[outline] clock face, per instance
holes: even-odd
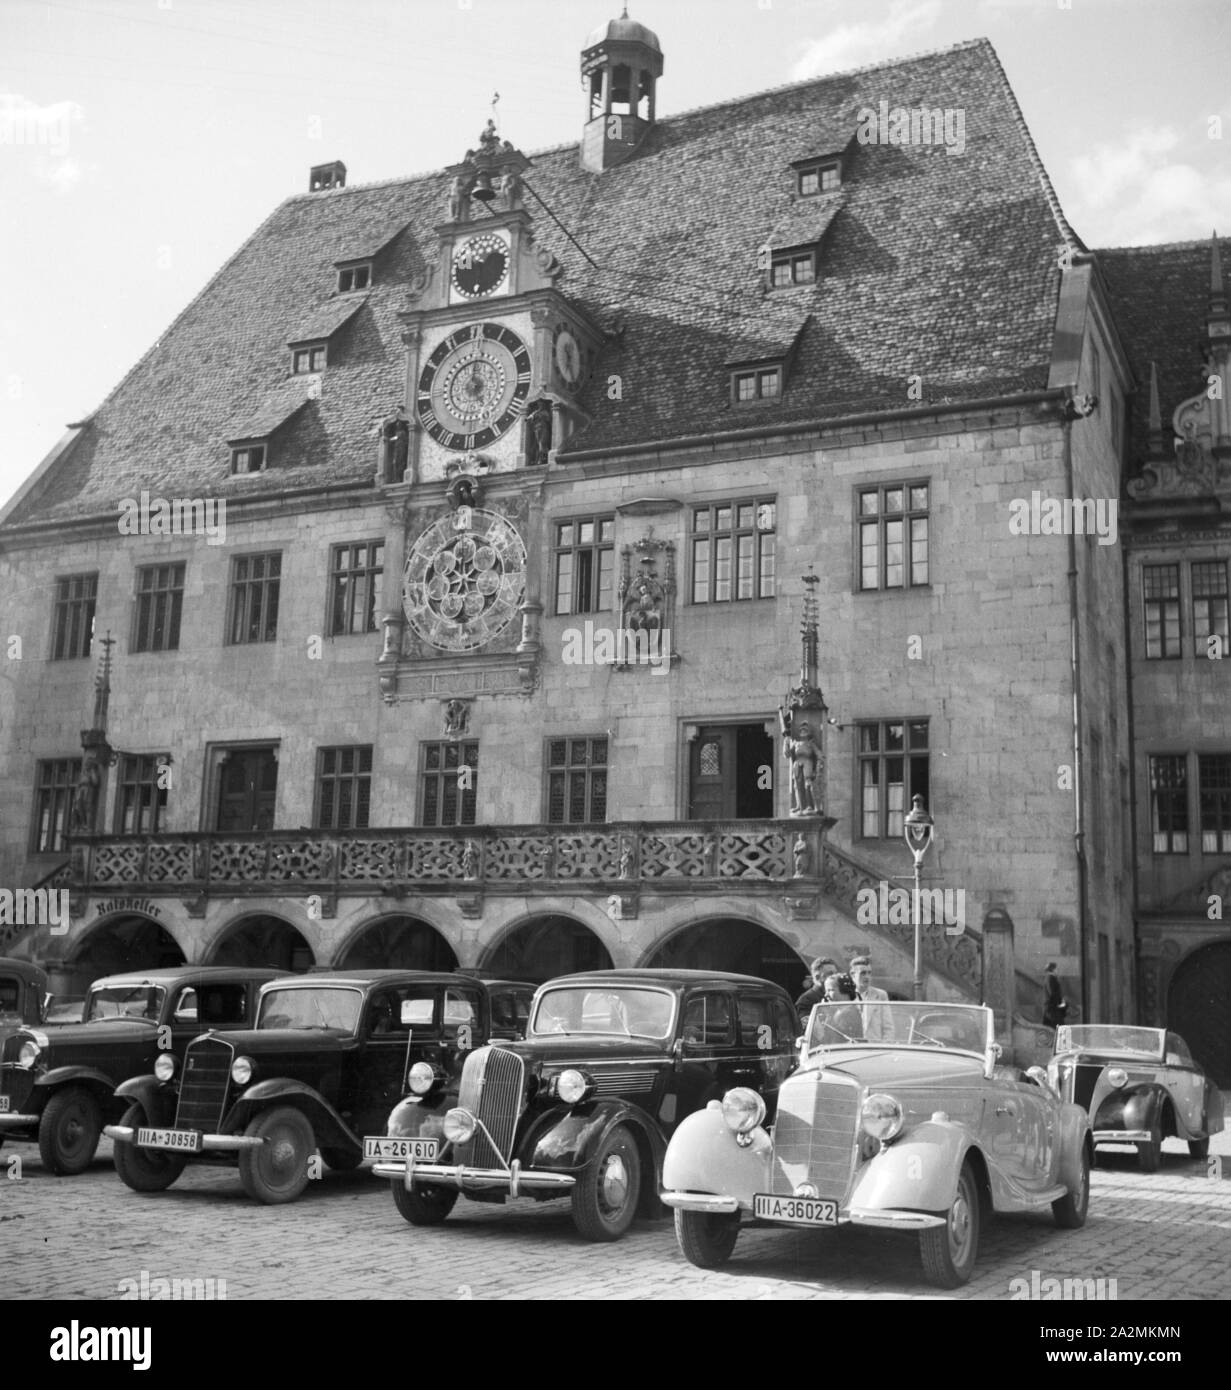
[[[432,438],[448,449],[470,451],[487,446],[503,435],[522,415],[531,384],[531,360],[526,346],[516,334],[497,323],[480,323],[463,327],[443,340],[432,353],[419,376],[416,404],[420,421]]]
[[[444,651],[472,651],[489,643],[517,617],[525,586],[526,547],[516,529],[501,515],[485,510],[463,507],[436,522],[418,537],[406,561],[403,586],[403,608],[414,631],[428,644]]]
[[[452,285],[458,293],[467,298],[474,299],[491,295],[503,285],[508,275],[510,254],[508,245],[503,238],[492,233],[484,233],[470,238],[456,247],[452,255],[451,274]]]
[[[561,328],[557,332],[555,340],[555,359],[557,370],[564,381],[571,386],[576,385],[581,376],[581,352],[577,340],[569,329]]]

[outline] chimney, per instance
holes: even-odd
[[[346,165],[339,160],[331,163],[313,166],[310,171],[310,179],[309,192],[316,192],[345,187],[346,181]]]

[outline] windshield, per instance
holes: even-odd
[[[990,1042],[990,1011],[981,1007],[913,1001],[862,1003],[844,1002],[815,1005],[809,1021],[806,1048],[859,1045],[882,1046],[914,1046],[983,1053]]]
[[[1058,1029],[1056,1041],[1056,1051],[1089,1051],[1105,1054],[1148,1056],[1156,1060],[1163,1055],[1163,1034],[1161,1030],[1126,1026],[1096,1025],[1081,1025]]]
[[[92,990],[89,994],[82,1021],[88,1023],[117,1018],[138,1019],[157,1022],[161,1015],[163,1001],[166,991],[162,987],[149,985],[110,986]]]
[[[558,1034],[612,1034],[660,1039],[670,1036],[675,1002],[674,995],[664,991],[626,986],[610,987],[589,986],[546,990],[540,997],[527,1036]]]
[[[355,1031],[362,1003],[362,994],[356,989],[337,987],[302,987],[270,990],[262,996],[256,1028],[265,1030],[278,1028],[334,1030],[350,1033]]]

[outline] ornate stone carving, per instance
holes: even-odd
[[[615,669],[626,670],[633,666],[652,664],[658,666],[678,660],[673,638],[676,585],[674,547],[671,542],[655,539],[651,527],[641,539],[622,548],[618,598],[623,641],[617,644],[620,658]]]
[[[456,697],[445,702],[443,714],[444,724],[443,730],[445,737],[452,739],[461,738],[469,732],[470,716],[470,702]]]

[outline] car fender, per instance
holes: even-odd
[[[1205,1084],[1206,1088],[1206,1134],[1212,1135],[1223,1131],[1225,1123],[1224,1104],[1221,1091],[1207,1080]]]
[[[1150,1130],[1156,1121],[1161,1119],[1162,1105],[1168,1097],[1166,1088],[1156,1083],[1140,1083],[1122,1087],[1110,1092],[1101,1099],[1094,1122],[1094,1128],[1099,1130],[1121,1128],[1133,1130]]]
[[[1082,1152],[1091,1133],[1090,1117],[1084,1108],[1071,1104],[1065,1104],[1060,1108],[1058,1130],[1058,1143],[1057,1180],[1065,1185],[1070,1193],[1078,1191],[1082,1181]]]
[[[349,1151],[362,1151],[362,1144],[338,1113],[315,1089],[301,1082],[284,1078],[273,1078],[249,1087],[228,1113],[221,1127],[223,1133],[242,1132],[256,1115],[279,1104],[289,1104],[302,1111],[312,1127],[318,1145],[327,1148],[343,1148]]]
[[[444,1142],[443,1127],[444,1118],[450,1108],[456,1104],[456,1094],[432,1093],[423,1097],[412,1096],[404,1099],[392,1110],[386,1125],[385,1135],[401,1138],[437,1138]]]
[[[637,1107],[619,1100],[604,1100],[575,1106],[554,1106],[534,1119],[518,1146],[524,1167],[554,1171],[577,1172],[594,1160],[601,1145],[615,1127],[624,1124],[635,1130],[652,1155],[655,1183],[661,1170],[666,1146],[659,1128],[652,1118]]]
[[[963,1163],[971,1149],[977,1149],[967,1128],[952,1121],[931,1120],[918,1125],[882,1149],[858,1169],[849,1200],[850,1207],[874,1210],[910,1210],[932,1212],[947,1211],[953,1204]]]
[[[751,1131],[752,1141],[746,1148],[738,1144],[735,1133],[723,1117],[721,1102],[714,1099],[704,1108],[686,1117],[676,1129],[667,1147],[663,1168],[663,1189],[668,1192],[704,1192],[736,1198],[744,1209],[751,1210],[755,1193],[770,1191],[772,1144],[766,1131],[759,1126]]]
[[[77,1065],[71,1065],[48,1069],[34,1081],[35,1088],[54,1089],[73,1083],[83,1084],[105,1091],[108,1097],[114,1094],[116,1086],[115,1080],[96,1068]]]
[[[150,1125],[154,1127],[170,1127],[173,1123],[176,1110],[177,1092],[152,1074],[125,1080],[115,1091],[115,1096],[119,1099],[140,1104]]]

